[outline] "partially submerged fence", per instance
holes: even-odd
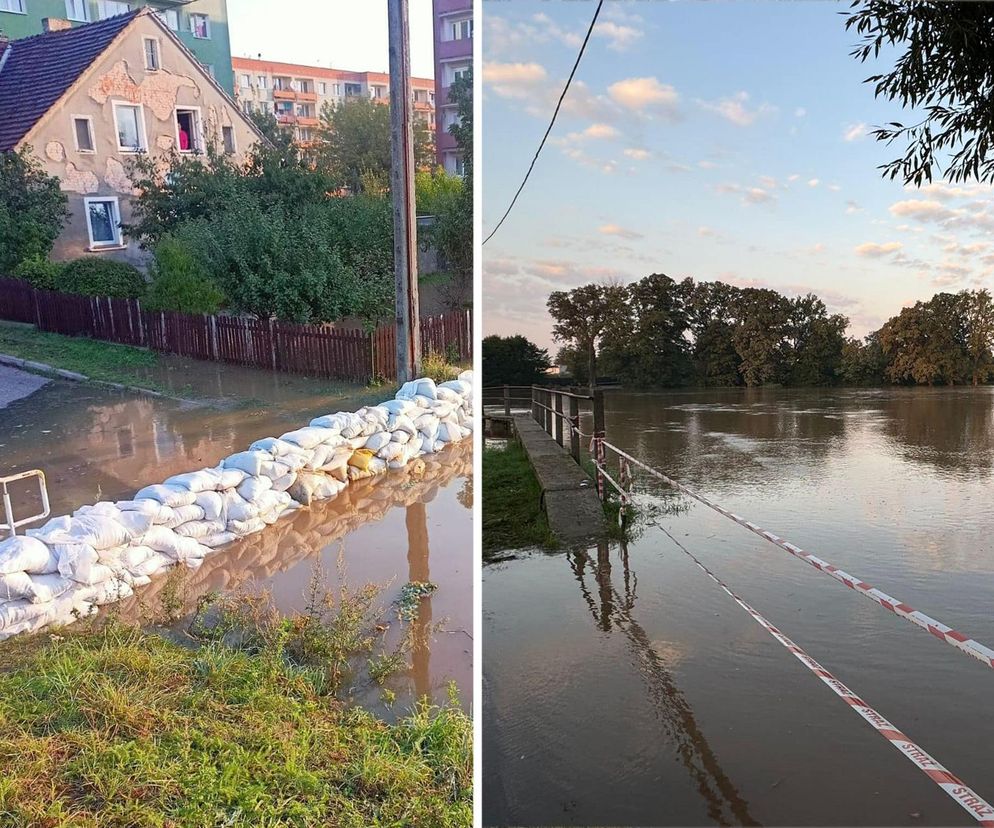
[[[396,379],[396,326],[391,321],[370,332],[324,325],[307,325],[234,316],[189,314],[144,309],[138,299],[82,296],[38,289],[22,280],[0,279],[0,319],[34,324],[39,330],[73,336],[83,336],[187,357],[327,378],[365,382],[372,378]],[[465,310],[421,319],[422,353],[440,353],[458,362],[472,359],[471,313]]]

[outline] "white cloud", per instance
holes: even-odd
[[[847,200],[846,205],[846,214],[854,214],[860,212],[864,209],[856,201],[852,200]]]
[[[701,160],[697,162],[697,166],[702,169],[715,169],[718,165],[714,162],[707,160]]]
[[[807,110],[803,107],[796,108],[794,113],[796,118],[802,118],[806,116]]]
[[[900,217],[909,217],[921,220],[939,220],[952,217],[954,212],[939,202],[932,200],[904,200],[892,204],[889,209],[892,215]]]
[[[749,94],[743,90],[732,96],[720,99],[713,102],[698,100],[698,104],[704,109],[714,112],[737,126],[750,126],[762,115],[772,112],[775,108],[768,104],[764,103],[750,109],[749,102]]]
[[[817,178],[810,178],[807,183],[809,187],[814,188],[818,186],[821,181]]]
[[[706,226],[700,226],[697,230],[697,234],[702,237],[714,237],[718,234],[716,232],[713,228]]]
[[[614,223],[609,223],[599,227],[598,232],[604,235],[608,235],[615,236],[626,239],[636,239],[643,238],[643,234],[637,232],[623,227]]]
[[[651,157],[651,151],[641,148],[627,148],[622,152],[628,157],[634,160],[646,160]]]
[[[484,81],[494,92],[502,97],[511,98],[528,98],[533,96],[538,88],[545,84],[547,77],[546,69],[541,65],[535,62],[523,63],[503,63],[491,61],[484,64]]]
[[[660,110],[674,115],[679,101],[679,96],[674,87],[668,84],[664,84],[654,77],[642,77],[640,78],[630,78],[615,82],[608,87],[608,93],[612,100],[624,107],[632,111]]]
[[[854,249],[856,254],[863,257],[878,258],[894,253],[900,250],[904,246],[899,242],[894,241],[881,244],[869,242],[858,245]]]
[[[608,39],[608,48],[618,51],[624,51],[643,36],[643,32],[637,28],[601,19],[593,30],[593,36]]]
[[[843,140],[847,142],[851,142],[860,140],[866,137],[867,124],[864,122],[860,122],[848,125],[843,132]]]

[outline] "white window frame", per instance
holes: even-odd
[[[89,0],[65,0],[66,18],[71,21],[76,22],[90,22],[90,15]],[[73,10],[77,6],[82,7],[82,16],[76,16]]]
[[[250,74],[244,73],[240,73],[240,87],[246,89],[251,88],[251,78]]]
[[[192,13],[189,15],[190,23],[190,31],[195,39],[211,40],[211,23],[209,15],[201,13]],[[197,34],[197,27],[196,23],[197,19],[203,19],[205,23],[205,34],[202,36]]]
[[[121,228],[121,219],[119,199],[115,196],[84,197],[84,209],[89,241],[89,249],[95,251],[100,250],[120,248],[124,246],[123,235]],[[115,240],[111,242],[102,241],[98,242],[93,239],[93,230],[90,219],[90,207],[92,203],[112,203],[112,223],[115,230]]]
[[[179,12],[175,9],[157,9],[155,13],[171,31],[179,31],[180,25],[180,21]]]
[[[206,145],[203,121],[200,107],[190,106],[176,106],[173,111],[173,117],[177,152],[184,155],[192,155],[203,154],[206,150]],[[180,150],[179,124],[178,115],[180,111],[195,113],[194,119],[195,123],[195,134],[190,136],[191,140],[191,148],[187,150]]]
[[[264,75],[257,75],[257,84],[260,89],[264,90],[268,88],[268,78]]]
[[[78,115],[71,115],[71,121],[73,138],[76,151],[82,154],[96,154],[96,149],[95,136],[93,126],[93,120],[90,116]],[[86,121],[91,145],[92,149],[84,149],[79,146],[78,137],[76,126],[77,121]]]
[[[159,38],[146,36],[142,38],[143,48],[143,55],[145,63],[145,67],[146,71],[156,72],[161,70],[162,66],[161,49],[161,42]],[[148,59],[149,55],[148,48],[149,43],[153,44],[155,61],[157,65],[153,67],[148,65],[149,63]]]
[[[117,142],[118,151],[122,153],[135,154],[148,151],[148,146],[146,122],[145,117],[144,106],[141,102],[136,104],[125,101],[118,101],[116,100],[112,102],[115,130],[115,139]],[[133,108],[138,110],[139,115],[138,120],[140,145],[137,149],[121,146],[120,141],[120,132],[118,116],[118,110],[121,108]]]
[[[130,2],[124,2],[124,0],[99,0],[98,5],[98,19],[102,20],[111,17],[127,13],[131,11],[131,6]],[[126,7],[125,11],[115,11],[109,14],[107,12],[108,2],[112,2],[116,5],[119,3]]]
[[[327,95],[327,82],[318,82],[318,94],[325,96]]]
[[[25,15],[27,12],[25,6],[26,0],[0,0],[0,3],[5,3],[6,5],[0,5],[0,12]],[[7,7],[7,5],[15,6],[16,4],[17,8]]]
[[[234,125],[221,125],[221,139],[222,149],[225,155],[233,156],[238,154],[237,141],[237,135]],[[229,152],[225,142],[225,131],[226,129],[230,131],[231,137],[231,150]]]
[[[451,41],[467,40],[472,38],[473,34],[473,19],[470,17],[450,21],[450,25],[449,32]],[[463,29],[465,29],[465,35],[463,35]]]

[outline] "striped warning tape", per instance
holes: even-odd
[[[655,524],[713,581],[778,641],[837,695],[841,698],[871,726],[922,771],[948,795],[962,807],[982,826],[994,826],[994,807],[987,802],[863,700],[729,588],[726,584],[663,527]]]
[[[677,489],[791,554],[897,615],[908,620],[943,641],[994,669],[994,650],[939,621],[917,610],[837,567],[807,552],[795,545],[720,506],[709,499],[645,464],[608,442],[602,441],[603,445],[673,488]]]

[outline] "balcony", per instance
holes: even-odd
[[[317,96],[316,92],[296,92],[296,100],[304,102],[317,102]]]
[[[288,125],[292,125],[298,122],[297,116],[289,113],[276,113],[275,117],[279,124]]]
[[[296,123],[302,127],[317,127],[320,125],[320,121],[317,117],[307,116],[296,116]]]
[[[442,61],[463,58],[471,59],[473,56],[473,38],[467,38],[458,40],[446,40],[436,41],[435,46],[435,57],[436,61]]]
[[[292,90],[282,89],[273,89],[272,95],[274,100],[290,100],[292,101],[297,99],[297,93]]]

